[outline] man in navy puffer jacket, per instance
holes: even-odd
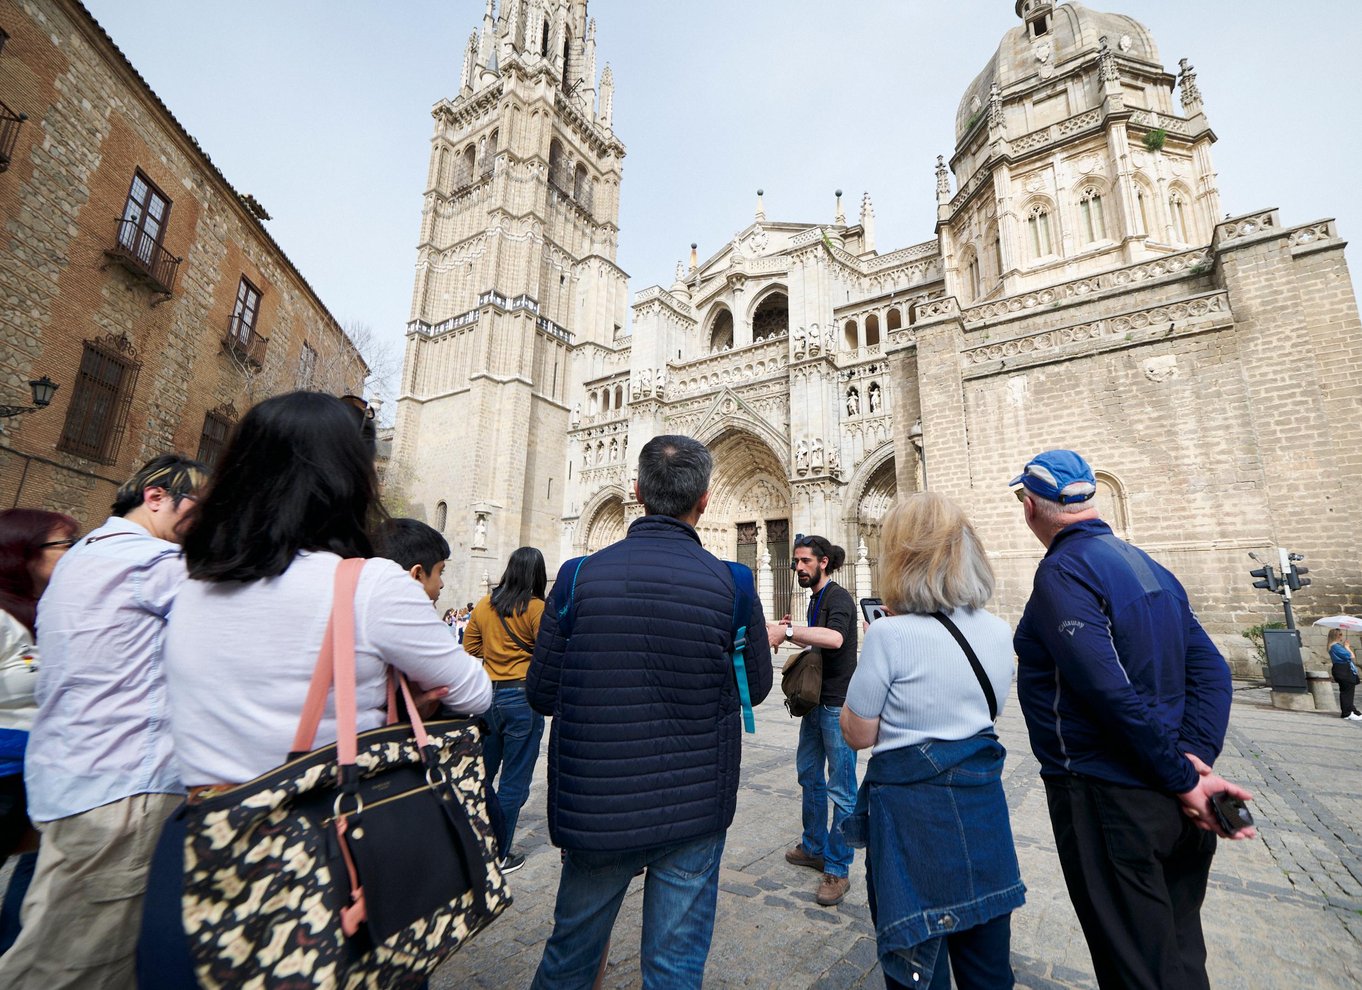
[[[590,988],[629,880],[646,866],[641,968],[644,988],[700,987],[713,927],[720,857],[736,805],[741,753],[740,697],[731,658],[737,590],[729,567],[702,547],[694,527],[707,505],[712,459],[706,447],[688,436],[661,436],[647,442],[640,455],[636,494],[648,514],[632,523],[625,539],[586,558],[570,560],[561,567],[544,614],[527,680],[527,696],[533,709],[552,718],[548,768],[550,836],[565,851],[553,929],[533,984],[539,990]],[[772,687],[772,667],[761,604],[750,586],[751,614],[737,618],[751,631],[743,657],[753,705],[764,699]]]

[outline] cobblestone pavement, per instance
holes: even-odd
[[[1227,988],[1357,987],[1362,980],[1362,855],[1362,726],[1326,714],[1275,711],[1263,689],[1236,690],[1227,745],[1216,769],[1253,790],[1261,837],[1253,842],[1220,843],[1203,912],[1212,986]],[[793,764],[798,728],[773,695],[757,712],[757,735],[744,738],[742,786],[724,857],[714,939],[704,980],[706,988],[882,988],[866,901],[860,853],[852,869],[853,889],[841,906],[823,909],[814,903],[817,874],[785,863],[782,852],[800,836],[800,797]],[[1089,955],[1068,899],[1053,848],[1044,795],[1014,697],[999,722],[1000,735],[1009,752],[1005,783],[1028,902],[1013,917],[1013,962],[1019,986],[1033,988],[1095,987]],[[541,758],[516,845],[528,855],[525,867],[509,878],[516,901],[498,921],[434,975],[432,990],[467,988],[527,988],[551,927],[560,856],[546,839],[544,762]],[[606,985],[620,989],[640,986],[638,953],[642,879],[633,883],[615,925]]]

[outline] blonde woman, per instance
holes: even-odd
[[[952,972],[957,987],[998,989],[1014,986],[1010,960],[1010,914],[1025,901],[1000,777],[1005,754],[992,723],[1008,695],[1013,677],[1012,634],[1008,624],[983,609],[994,589],[994,575],[978,538],[960,508],[939,494],[925,493],[908,496],[885,515],[882,530],[881,591],[890,616],[871,622],[841,715],[842,731],[852,748],[872,748],[853,817],[847,823],[848,838],[867,847],[867,887],[886,987],[950,988]]]
[[[1346,635],[1342,629],[1331,629],[1327,640],[1329,656],[1332,662],[1332,676],[1339,686],[1341,717],[1350,720],[1362,720],[1362,714],[1354,706],[1354,698],[1359,676],[1354,653],[1347,643]]]

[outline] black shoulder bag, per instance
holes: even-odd
[[[996,696],[991,683],[984,671],[975,651],[952,620],[942,612],[932,613],[932,617],[939,621],[951,634],[966,655],[985,695],[992,721],[996,722],[999,714]]]
[[[515,644],[527,653],[533,656],[534,650],[533,646],[527,644],[516,635],[511,629],[505,617],[498,611],[494,608],[497,615],[507,634]]]

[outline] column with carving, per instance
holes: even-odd
[[[874,597],[874,590],[872,586],[870,565],[868,559],[868,550],[863,534],[859,539],[856,550],[857,556],[854,569],[855,575],[855,590],[858,598]]]
[[[769,549],[763,548],[758,564],[756,576],[758,594],[761,602],[764,614],[769,622],[778,617],[774,612],[774,580]]]

